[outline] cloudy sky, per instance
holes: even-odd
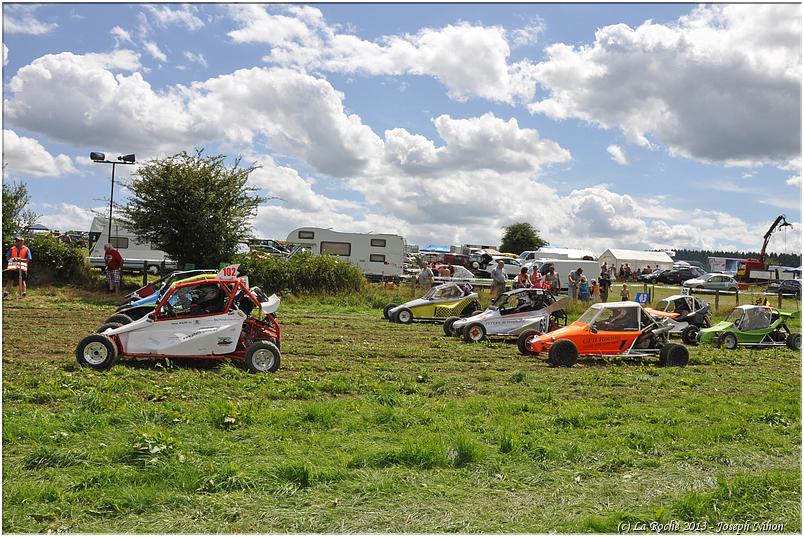
[[[110,170],[87,159],[91,150],[114,156],[135,152],[139,162],[201,147],[262,165],[250,180],[265,194],[280,198],[261,207],[253,225],[257,236],[283,239],[296,226],[318,226],[342,231],[399,233],[415,244],[497,243],[506,224],[530,221],[551,244],[592,249],[673,247],[759,249],[765,231],[777,214],[786,214],[796,229],[774,235],[771,250],[799,251],[801,236],[801,9],[799,5],[585,4],[354,5],[3,4],[3,180],[25,182],[42,223],[60,229],[88,229],[94,210],[109,202]],[[116,190],[115,199],[125,199],[125,188]]]

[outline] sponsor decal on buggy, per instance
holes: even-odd
[[[232,339],[228,337],[218,337],[218,343],[216,343],[220,346],[226,346],[231,345],[232,341]]]
[[[583,339],[583,344],[597,344],[608,343],[618,341],[622,339],[622,336],[588,336]]]

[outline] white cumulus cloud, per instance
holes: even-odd
[[[708,161],[746,165],[756,163],[779,163],[801,152],[801,6],[774,4],[739,4],[700,7],[674,24],[660,24],[648,21],[635,28],[622,24],[607,26],[596,31],[594,44],[586,45],[552,44],[546,48],[546,59],[534,67],[538,81],[549,95],[528,106],[531,111],[556,119],[577,118],[608,128],[620,128],[631,142],[650,147],[656,143],[667,146],[672,154]]]
[[[34,176],[58,176],[65,173],[76,173],[76,170],[69,156],[61,154],[54,157],[35,139],[18,135],[13,130],[3,129],[3,159],[4,171],[11,174]]]
[[[172,25],[180,25],[190,30],[198,30],[206,25],[197,15],[198,9],[194,6],[190,4],[182,4],[178,9],[174,9],[169,5],[162,5],[146,4],[145,8],[157,22],[159,26],[164,27]]]

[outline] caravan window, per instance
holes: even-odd
[[[347,257],[351,255],[351,243],[341,242],[332,242],[322,241],[320,244],[320,254],[328,254],[342,256]]]
[[[129,247],[129,238],[125,237],[112,236],[110,242],[113,248],[118,249],[125,249]]]
[[[386,245],[386,240],[384,239],[371,239],[370,244],[373,247],[385,247]]]
[[[298,234],[299,239],[314,239],[315,235],[316,234],[312,231],[299,231]]]
[[[385,255],[381,254],[370,254],[369,262],[385,262]]]

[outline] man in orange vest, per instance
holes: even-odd
[[[11,287],[21,281],[20,283],[23,297],[27,295],[27,277],[29,261],[32,259],[30,249],[24,245],[23,237],[15,237],[15,245],[10,248],[5,255],[8,257],[7,271],[9,275],[7,287]],[[6,290],[4,296],[8,295],[10,291]]]

